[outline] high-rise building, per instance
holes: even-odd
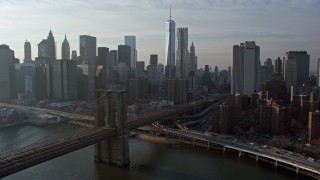
[[[83,60],[88,64],[88,93],[89,99],[93,99],[94,98],[95,90],[95,82],[96,62],[96,54],[97,44],[96,37],[85,35],[80,35],[80,55]]]
[[[280,58],[279,56],[274,62],[275,62],[274,65],[275,63],[274,70],[275,76],[279,77],[280,78],[282,77],[283,73],[283,63],[281,59]]]
[[[2,44],[1,46],[0,44],[0,86],[1,84],[0,93],[0,102],[6,102],[10,100],[10,98],[14,97],[15,95],[15,70],[14,61],[15,57],[14,56],[14,51],[10,49],[8,45],[6,45]]]
[[[291,86],[296,87],[297,85],[297,64],[296,59],[285,59],[284,62],[284,74],[283,72],[285,83],[286,81],[286,89],[289,90],[290,90]]]
[[[130,47],[130,62],[128,67],[130,67],[134,69],[136,68],[137,55],[136,44],[136,36],[125,36],[125,45],[131,46]]]
[[[214,71],[214,77],[215,81],[218,81],[219,79],[219,70],[218,66],[215,66]]]
[[[143,61],[137,61],[136,66],[136,71],[137,77],[139,77],[144,76],[145,66],[145,62]]]
[[[156,54],[151,54],[150,57],[150,63],[148,63],[152,66],[157,66],[158,64],[158,55]]]
[[[20,64],[15,64],[15,68],[16,86],[16,90],[17,94],[22,93],[33,93],[34,91],[34,87],[35,69],[35,65],[32,63],[22,63]]]
[[[77,60],[77,51],[75,50],[73,50],[71,56],[71,60]]]
[[[189,54],[190,62],[190,71],[194,71],[194,73],[197,69],[197,56],[195,54],[195,48],[193,42],[192,43],[190,47],[190,56]]]
[[[174,68],[175,66],[175,56],[176,58],[175,51],[175,24],[174,20],[171,19],[171,6],[170,9],[170,17],[168,21],[166,23],[166,73],[167,71],[166,76],[168,78],[174,78],[175,76]]]
[[[68,41],[66,37],[66,34],[64,40],[64,42],[63,40],[61,51],[62,55],[62,59],[70,60],[70,47]]]
[[[189,72],[190,68],[189,69],[188,46],[188,28],[184,27],[185,28],[178,28],[177,31],[177,48],[176,57],[177,55],[176,61],[177,59],[176,66],[176,78],[183,79],[188,79]]]
[[[273,67],[272,61],[269,57],[264,63],[264,65],[260,66],[260,77],[259,88],[261,88],[261,85],[264,83],[273,79],[274,69],[274,65]]]
[[[119,76],[119,79],[120,83],[125,84],[129,83],[128,82],[128,66],[124,63],[119,63],[118,65],[117,63],[116,70]]]
[[[125,63],[129,69],[130,66],[131,68],[130,64],[131,60],[131,47],[127,45],[118,45],[118,63]]]
[[[256,45],[254,41],[247,41],[244,43],[240,43],[240,45],[234,45],[233,48],[232,72],[231,85],[231,94],[240,93],[238,94],[244,95],[251,96],[252,93],[259,90],[259,78],[260,56],[260,47]]]
[[[60,100],[73,100],[77,99],[77,66],[75,61],[71,61],[64,59],[56,61],[53,62],[53,85],[54,83],[53,90],[53,97]]]
[[[114,70],[118,63],[118,51],[116,50],[110,50],[108,54],[107,61],[107,69],[110,71]]]
[[[286,52],[285,59],[285,61],[296,61],[296,65],[297,75],[296,74],[297,79],[296,84],[297,86],[301,86],[307,82],[309,78],[309,73],[310,55],[305,51],[288,51],[290,52]],[[287,66],[283,67],[286,68],[286,67]]]
[[[24,45],[24,62],[27,63],[32,61],[31,52],[31,45],[29,41],[26,41]]]
[[[50,60],[51,61],[57,60],[56,59],[56,47],[54,37],[51,30],[50,30],[49,34],[47,38],[47,56]]]
[[[48,40],[44,39],[38,44],[38,57],[41,58],[47,58],[48,56],[48,54],[47,49],[48,51],[47,45],[47,41]]]
[[[107,60],[108,56],[107,58],[109,52],[109,48],[105,47],[98,47],[98,54],[97,65],[99,65],[103,66],[104,69],[107,69]]]

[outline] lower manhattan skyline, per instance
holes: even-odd
[[[199,61],[199,67],[204,67],[205,64],[227,68],[231,63],[232,49],[233,45],[246,40],[252,40],[257,42],[261,48],[260,59],[262,63],[268,58],[274,59],[285,56],[285,52],[292,50],[306,50],[310,55],[310,63],[311,71],[315,71],[316,60],[320,57],[319,47],[320,37],[318,18],[320,14],[319,10],[320,2],[316,0],[301,1],[295,0],[268,1],[260,0],[254,2],[248,1],[206,1],[202,0],[194,1],[148,1],[144,0],[138,1],[110,1],[106,2],[96,1],[53,1],[33,1],[23,2],[15,0],[10,1],[0,0],[1,9],[0,18],[0,38],[3,44],[8,44],[15,51],[15,55],[23,63],[24,53],[24,43],[27,39],[31,44],[33,61],[37,55],[37,44],[46,37],[50,28],[55,36],[57,58],[61,59],[61,45],[66,33],[70,46],[70,50],[76,50],[79,54],[79,35],[89,35],[97,37],[97,47],[107,47],[115,50],[119,44],[124,44],[124,35],[135,35],[137,40],[138,61],[148,62],[150,54],[155,53],[159,55],[159,63],[165,64],[165,23],[169,18],[169,9],[170,3],[172,8],[172,18],[176,23],[176,27],[186,27],[190,29],[189,37],[197,45],[197,54]]]

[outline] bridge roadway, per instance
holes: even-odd
[[[232,141],[221,136],[211,136],[197,132],[180,130],[168,128],[162,128],[161,132],[165,134],[167,138],[171,138],[176,139],[182,142],[186,142],[190,144],[196,145],[197,144],[209,148],[214,146],[216,147],[220,147],[224,150],[222,151],[229,150],[239,151],[239,158],[243,154],[254,155],[257,161],[262,158],[273,161],[276,167],[281,163],[291,167],[296,170],[297,175],[302,170],[306,171],[303,173],[316,179],[320,179],[320,165],[317,163],[311,162],[306,159],[297,157],[292,155],[288,154],[281,153],[281,154],[275,152],[271,149],[264,148],[257,146],[249,144],[236,141]]]
[[[95,144],[103,140],[114,138],[117,134],[116,128],[92,128],[89,132],[79,135],[72,137],[64,138],[57,141],[43,144],[37,144],[21,150],[17,151],[13,151],[9,153],[5,153],[0,154],[0,178],[14,173],[24,169],[40,163],[57,157],[88,146]],[[128,129],[130,130],[153,122],[158,121],[168,120],[169,118],[190,110],[197,106],[199,106],[207,102],[203,101],[191,103],[185,105],[181,105],[170,108],[143,114],[143,115],[128,120]]]
[[[3,103],[0,103],[0,107],[7,107],[11,108],[27,110],[38,113],[41,112],[50,114],[58,116],[75,120],[78,122],[88,124],[94,124],[95,118],[96,117],[83,115],[78,114],[61,111],[48,109],[32,107],[28,106],[19,105]]]

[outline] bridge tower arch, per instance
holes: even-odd
[[[119,166],[126,166],[130,164],[129,150],[129,146],[128,141],[129,136],[127,124],[127,110],[126,95],[126,91],[114,91],[96,90],[96,99],[95,122],[95,127],[116,128],[117,135],[112,139],[108,140],[104,140],[95,145],[95,161],[104,163],[109,164],[113,164]]]

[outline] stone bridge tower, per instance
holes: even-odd
[[[95,145],[95,161],[104,163],[109,164],[113,164],[119,166],[126,166],[130,164],[128,139],[127,114],[126,91],[112,91],[96,90],[96,110],[95,115],[96,119],[95,123],[95,127],[115,128],[117,135],[113,139],[101,141],[101,142]]]

